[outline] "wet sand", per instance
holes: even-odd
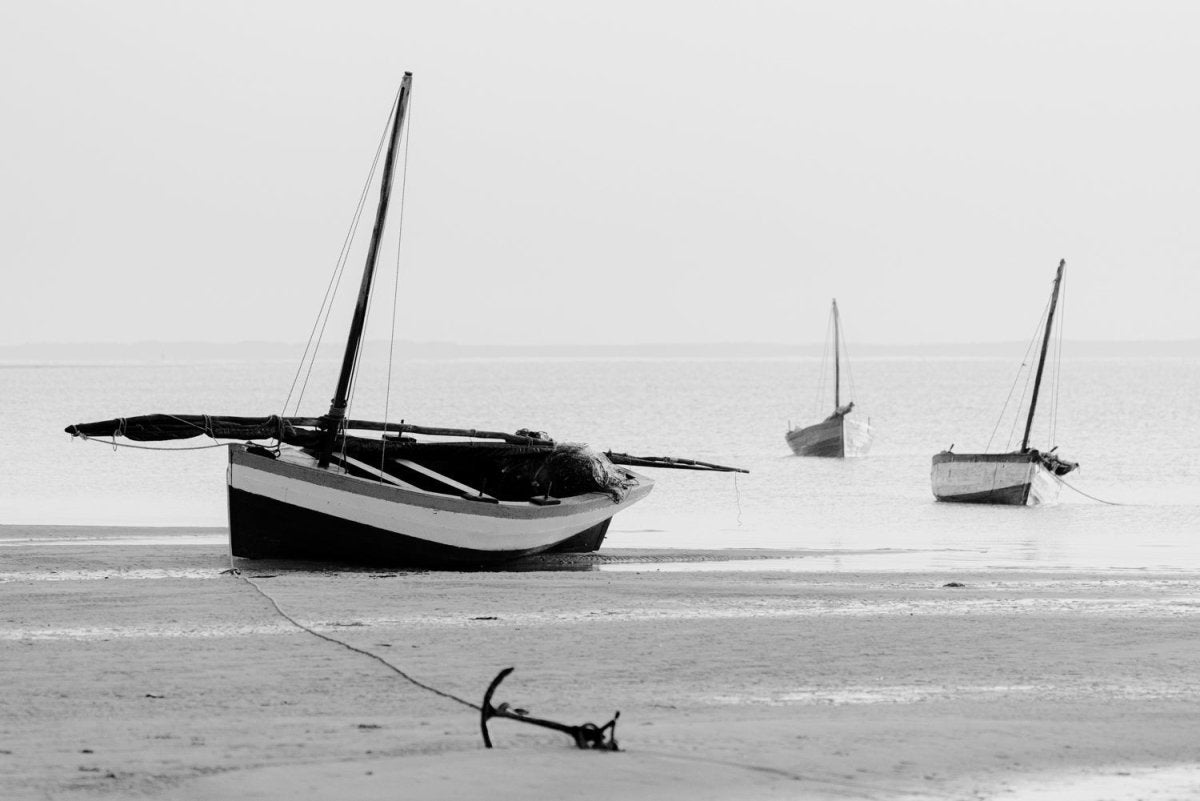
[[[200,799],[571,798],[592,799],[1192,798],[1200,796],[1200,573],[1000,571],[946,572],[824,572],[779,570],[774,557],[805,559],[809,552],[616,551],[589,558],[544,560],[527,570],[467,573],[334,569],[239,561],[234,575],[219,530],[140,530],[0,526],[0,707],[0,796],[6,799],[145,798]],[[490,725],[496,749],[484,750],[475,708],[494,674],[515,665],[494,699],[564,723],[605,722],[618,709],[620,753],[580,752],[560,733],[502,719]],[[375,659],[307,633],[285,619],[255,585],[304,626],[383,659],[408,676],[459,700],[424,690]],[[762,569],[722,570],[727,561],[761,561]]]

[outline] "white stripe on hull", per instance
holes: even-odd
[[[235,462],[230,465],[229,484],[233,488],[308,510],[333,516],[345,520],[451,547],[484,551],[513,551],[552,546],[611,517],[648,494],[649,485],[635,489],[619,503],[600,493],[589,494],[578,510],[564,514],[568,505],[581,499],[565,499],[561,505],[540,507],[525,502],[489,504],[441,495],[438,499],[462,506],[463,512],[405,502],[405,497],[416,493],[398,488],[386,487],[395,493],[393,498],[376,497],[277,474]],[[371,482],[374,493],[381,486]]]

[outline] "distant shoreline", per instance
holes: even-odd
[[[401,341],[396,343],[396,356],[401,359],[455,360],[460,359],[788,359],[821,358],[826,350],[823,344],[749,343],[650,343],[626,345],[491,345]],[[300,359],[304,344],[256,341],[235,343],[149,342],[129,343],[36,343],[0,346],[0,364],[24,366],[78,364],[147,363],[213,361],[294,361]],[[1029,343],[1011,341],[986,343],[939,343],[894,345],[864,344],[851,346],[853,358],[1021,358]],[[1200,356],[1200,339],[1164,341],[1064,341],[1063,358],[1171,358]],[[366,350],[387,350],[387,342],[367,342]]]

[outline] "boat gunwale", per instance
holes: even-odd
[[[307,483],[318,484],[336,490],[396,503],[403,503],[442,511],[496,518],[539,519],[571,516],[607,506],[613,508],[614,513],[645,496],[653,488],[654,479],[623,467],[618,469],[637,480],[637,484],[618,500],[608,493],[598,491],[565,497],[553,496],[559,504],[537,504],[532,499],[524,501],[492,501],[474,500],[462,495],[441,493],[416,487],[411,489],[316,467],[310,467],[252,453],[245,444],[230,444],[231,469],[235,466],[266,472]]]
[[[934,465],[950,462],[1001,462],[1018,463],[1041,462],[1041,456],[1038,452],[1031,450],[1026,452],[1018,451],[1003,453],[954,453],[946,450],[932,456],[932,464]]]

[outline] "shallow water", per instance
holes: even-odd
[[[696,549],[773,548],[821,552],[774,565],[773,569],[854,571],[991,569],[1200,570],[1200,420],[1187,412],[1200,392],[1200,359],[1090,359],[1064,362],[1055,436],[1050,440],[1051,400],[1035,428],[1035,444],[1058,444],[1063,455],[1083,463],[1069,484],[1111,506],[1065,488],[1056,507],[1017,508],[938,504],[929,493],[929,456],[954,442],[956,451],[983,450],[996,427],[999,441],[1020,433],[1016,416],[996,423],[1021,355],[1013,359],[867,359],[853,363],[860,409],[877,430],[872,453],[861,460],[800,459],[789,455],[783,436],[789,424],[823,414],[814,402],[818,360],[492,360],[414,361],[398,364],[401,391],[391,396],[392,420],[513,430],[523,426],[546,430],[558,438],[641,455],[669,455],[747,466],[749,476],[648,469],[658,483],[648,499],[614,519],[607,547]],[[61,429],[69,423],[153,412],[264,414],[279,411],[295,367],[286,363],[224,363],[0,367],[0,410],[9,421],[5,447],[24,458],[5,467],[0,523],[185,526],[224,526],[224,449],[160,452],[112,448],[103,442],[71,440]],[[383,417],[383,397],[365,373],[355,415]],[[311,392],[301,412],[320,414],[328,392]],[[322,363],[311,384],[324,387],[334,365]],[[729,560],[694,569],[744,569]],[[163,447],[208,444],[200,438]]]

